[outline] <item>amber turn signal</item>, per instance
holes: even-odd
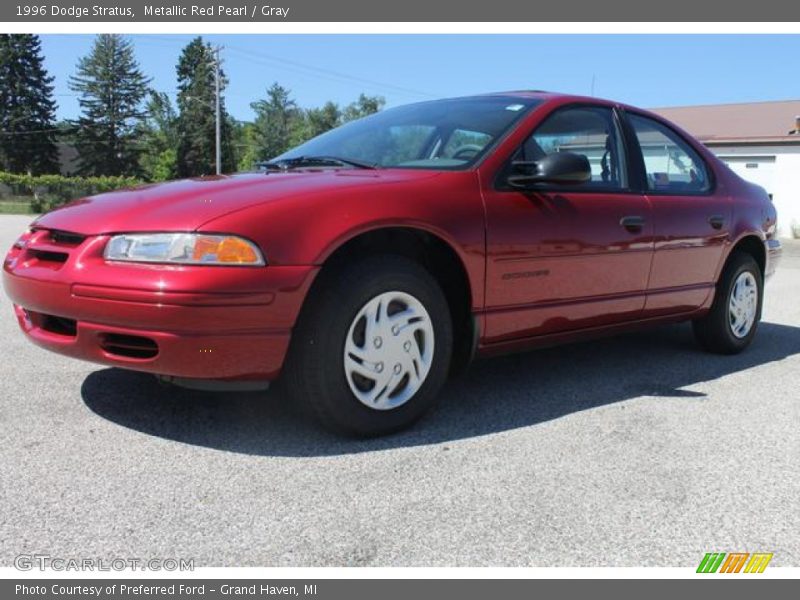
[[[257,264],[262,261],[251,244],[241,238],[230,236],[207,236],[201,235],[196,238],[193,255],[193,260],[202,263],[211,261],[212,262],[228,264]]]

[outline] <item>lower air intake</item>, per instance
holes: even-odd
[[[102,334],[101,347],[106,353],[113,355],[127,358],[142,359],[147,359],[155,357],[158,353],[158,347],[155,341],[149,338],[138,336],[110,333]]]

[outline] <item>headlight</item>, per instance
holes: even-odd
[[[236,236],[187,233],[155,233],[153,234],[123,234],[112,237],[106,246],[103,257],[107,260],[121,261],[183,264],[261,266],[266,264],[261,252],[256,245],[249,241]]]

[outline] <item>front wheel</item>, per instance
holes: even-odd
[[[729,259],[718,282],[715,299],[707,315],[693,322],[695,336],[704,348],[713,352],[725,354],[734,354],[740,352],[750,344],[756,333],[761,316],[761,308],[763,296],[763,279],[761,270],[751,255],[736,251]]]
[[[305,405],[323,425],[340,432],[362,436],[380,435],[404,428],[418,419],[432,406],[448,372],[453,342],[451,315],[443,292],[428,271],[413,261],[399,256],[377,256],[337,270],[321,274],[322,280],[314,288],[294,334],[286,372],[287,387],[293,399]]]

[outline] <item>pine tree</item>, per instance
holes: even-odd
[[[251,103],[251,107],[256,114],[255,126],[256,130],[256,142],[259,154],[262,160],[273,158],[287,151],[291,146],[296,137],[297,129],[303,125],[302,119],[303,115],[296,103],[291,97],[289,90],[283,87],[276,82],[267,91],[267,98]]]
[[[143,75],[135,58],[132,42],[122,36],[114,34],[103,34],[97,36],[90,54],[79,60],[76,75],[70,78],[70,88],[81,95],[79,99],[82,114],[76,124],[77,128],[76,136],[80,161],[79,173],[89,175],[140,175],[139,157],[141,149],[137,141],[138,130],[145,115],[141,105],[147,93],[150,80]]]
[[[177,149],[178,145],[177,126],[177,114],[167,94],[163,92],[151,91],[146,107],[147,113],[142,129],[142,152],[140,161],[145,178],[151,181],[162,181],[175,178],[177,169]]]
[[[177,173],[179,177],[187,177],[212,174],[216,172],[215,149],[215,96],[214,51],[210,44],[205,43],[201,37],[197,37],[184,48],[177,66],[178,90],[177,102],[179,111],[178,124]],[[221,100],[221,159],[223,172],[230,172],[236,169],[236,159],[232,138],[234,125],[225,108],[223,96]],[[226,83],[224,72],[220,71],[220,91],[224,90]]]
[[[0,38],[0,163],[5,171],[35,174],[58,172],[58,154],[56,142],[55,117],[56,104],[53,98],[53,77],[48,75],[43,65],[39,36],[28,34],[2,34]]]

